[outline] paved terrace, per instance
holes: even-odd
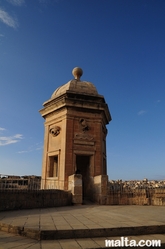
[[[121,236],[126,236],[126,237],[138,240],[143,239],[162,239],[162,249],[165,244],[165,206],[109,206],[87,205],[83,205],[81,206],[73,206],[52,208],[27,210],[11,211],[0,212],[0,249],[18,248],[21,249],[28,248],[33,249],[47,249],[45,248],[66,249],[105,248],[105,239],[119,238]]]

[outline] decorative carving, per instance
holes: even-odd
[[[93,140],[93,137],[91,135],[83,133],[76,133],[75,135],[75,139],[85,140],[89,140],[89,141]]]
[[[53,135],[51,136],[55,136],[54,137],[59,135],[61,128],[59,126],[55,126],[49,130],[49,133]]]
[[[84,132],[89,130],[89,127],[85,119],[83,118],[82,117],[79,121],[80,125],[81,123],[82,129]]]

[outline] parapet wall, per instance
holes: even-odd
[[[108,177],[105,175],[102,175],[94,177],[93,192],[93,196],[92,200],[97,203],[103,205],[158,205],[165,206],[165,188],[135,188],[137,189],[131,188],[123,188],[122,186],[114,184],[114,185],[109,183],[108,181]]]
[[[41,208],[54,207],[71,205],[72,201],[71,193],[69,191],[57,190],[7,190],[0,190],[0,211],[9,210],[26,209],[37,208]]]
[[[0,211],[11,210],[23,209],[40,208],[55,207],[62,206],[66,206],[74,204],[82,204],[82,187],[77,180],[76,175],[72,175],[73,185],[68,188],[72,191],[67,191],[54,189],[44,190],[14,190],[0,189]],[[92,201],[101,205],[156,205],[165,206],[165,188],[154,188],[156,189],[148,188],[139,189],[117,188],[113,187],[109,184],[107,175],[95,176],[93,180],[93,185],[91,185],[91,199]]]
[[[125,189],[127,190],[110,191],[107,196],[106,203],[106,204],[113,205],[163,205],[164,207],[165,203],[165,189],[137,189],[131,190]]]

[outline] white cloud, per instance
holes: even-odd
[[[21,138],[22,140],[23,136],[22,134],[17,134],[13,136],[8,136],[0,137],[0,146],[3,146],[19,142]]]
[[[7,25],[13,28],[17,28],[18,26],[18,24],[16,20],[12,17],[5,11],[1,9],[0,10],[0,21],[1,21]]]
[[[43,146],[36,148],[36,150],[42,150],[43,148]]]
[[[43,143],[39,142],[41,143],[37,143],[33,145],[32,145],[26,150],[19,151],[16,153],[22,154],[23,153],[27,153],[35,151],[42,150],[43,148]]]
[[[147,112],[144,110],[140,110],[138,113],[138,115],[143,115]]]
[[[3,131],[7,129],[4,128],[0,127],[0,131]]]
[[[17,134],[13,137],[20,139],[22,139],[22,134]]]
[[[16,6],[22,6],[25,2],[25,0],[8,0],[6,1]]]
[[[0,34],[0,37],[4,37],[4,35],[2,34]]]
[[[19,154],[30,152],[26,150],[22,150],[24,151],[18,151]]]

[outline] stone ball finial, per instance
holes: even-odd
[[[72,73],[75,79],[80,80],[80,78],[83,74],[83,70],[81,68],[77,67],[75,67],[72,71]]]

